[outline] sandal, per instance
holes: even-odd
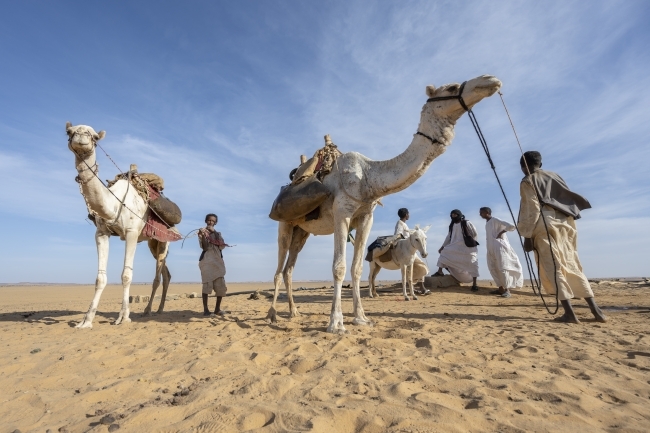
[[[479,290],[479,288],[475,285],[474,285],[471,287],[471,291],[474,292],[480,291]]]
[[[437,272],[431,275],[431,277],[440,276],[445,276],[445,274],[439,271],[437,271]]]

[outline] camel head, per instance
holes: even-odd
[[[430,227],[430,225],[424,228],[420,228],[417,224],[414,229],[409,231],[410,235],[408,239],[412,246],[418,251],[419,251],[422,257],[426,258],[428,254],[427,249],[427,238],[426,233]]]
[[[105,137],[105,131],[100,131],[98,134],[91,126],[81,125],[73,126],[70,122],[66,122],[66,132],[69,139],[68,146],[71,151],[80,158],[93,152],[97,142]]]
[[[500,80],[493,76],[487,75],[483,75],[466,81],[464,85],[456,83],[447,84],[437,88],[432,85],[426,87],[426,94],[430,99],[425,106],[423,113],[426,110],[432,115],[449,119],[454,124],[466,111],[459,100],[460,95],[468,110],[483,99],[492,95],[499,90],[502,84]]]

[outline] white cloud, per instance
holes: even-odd
[[[328,132],[342,151],[357,151],[375,160],[391,158],[407,148],[418,125],[426,85],[461,81],[485,73],[497,75],[504,83],[502,90],[524,148],[542,151],[547,169],[559,172],[576,191],[586,196],[594,206],[579,223],[583,263],[589,273],[639,273],[646,266],[641,254],[650,240],[642,230],[631,239],[619,226],[646,224],[650,187],[645,161],[650,157],[646,141],[650,131],[646,106],[649,91],[647,41],[642,2],[554,2],[541,4],[521,2],[435,2],[420,1],[274,6],[260,21],[239,10],[228,16],[254,26],[222,40],[221,30],[208,30],[198,38],[177,28],[165,30],[165,61],[126,65],[112,82],[110,70],[101,74],[102,83],[92,83],[108,101],[116,88],[116,109],[96,103],[88,117],[101,120],[109,134],[102,144],[122,169],[136,162],[141,172],[153,171],[165,178],[167,196],[179,204],[185,215],[179,229],[184,233],[202,225],[205,212],[217,212],[226,241],[239,245],[226,253],[231,280],[270,280],[275,269],[277,224],[266,217],[274,198],[301,154],[311,155],[322,143],[322,136]],[[86,208],[74,181],[75,171],[63,137],[54,145],[44,123],[31,120],[33,106],[25,106],[31,121],[0,124],[0,143],[27,142],[24,148],[3,144],[0,150],[0,197],[2,214],[20,226],[19,215],[51,224],[53,249],[69,254],[68,276],[80,265],[92,269],[83,273],[94,281],[94,258],[87,258],[86,245],[93,246],[92,231],[83,220]],[[436,250],[446,233],[449,209],[461,208],[483,231],[477,208],[487,205],[507,218],[503,198],[466,115],[458,122],[454,143],[411,188],[383,199],[387,207],[377,209],[371,238],[392,232],[399,206],[411,208],[412,223],[431,224],[429,265],[435,266]],[[475,107],[502,182],[516,214],[518,207],[519,151],[497,94]],[[332,236],[309,238],[293,276],[297,279],[331,278]],[[173,244],[169,259],[176,280],[197,280],[196,242],[189,239],[184,248]],[[148,281],[151,265],[146,248],[138,249],[136,274],[139,281]],[[101,179],[112,178],[117,171],[100,152]],[[4,279],[23,280],[30,278],[19,262]],[[74,100],[60,110],[80,116],[87,105]],[[117,270],[123,247],[116,247],[111,260]],[[120,80],[128,73],[140,87]],[[46,73],[47,83],[57,83],[57,75]],[[608,251],[630,251],[621,255],[603,252]],[[85,246],[75,256],[74,245]],[[65,264],[58,278],[65,281]],[[59,104],[60,92],[50,94]],[[152,70],[165,71],[154,77]],[[272,45],[280,40],[288,46]]]

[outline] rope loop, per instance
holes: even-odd
[[[510,204],[499,177],[492,159],[487,142],[481,130],[475,115],[471,109],[467,109],[468,116],[477,135],[499,186],[518,234],[521,246],[524,253],[533,293],[540,296],[546,309],[550,314],[555,315],[559,309],[559,286],[557,280],[557,266],[553,252],[550,234],[547,224],[542,211],[542,203],[540,199],[537,190],[535,190],[540,204],[540,213],[544,223],[548,238],[555,269],[555,281],[556,289],[555,294],[556,302],[555,309],[552,313],[547,305],[541,290],[541,285],[538,277],[540,270],[538,263],[538,270],[536,276],[529,254],[525,252],[522,237],[520,232]],[[514,131],[514,126],[503,100],[502,93],[498,92],[501,97],[502,102]],[[518,144],[519,141],[515,131]]]

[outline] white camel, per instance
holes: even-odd
[[[292,296],[292,273],[298,255],[310,234],[321,235],[334,234],[334,249],[333,268],[334,292],[329,324],[326,331],[333,333],[345,333],[341,303],[342,282],[346,273],[346,240],[351,229],[357,229],[351,271],[352,280],[354,324],[370,326],[371,322],[365,315],[360,298],[360,280],[362,271],[364,251],[373,220],[373,211],[379,199],[407,188],[426,172],[432,161],[443,153],[454,137],[454,126],[462,114],[484,98],[493,95],[502,85],[496,77],[484,75],[470,80],[462,84],[450,84],[437,88],[428,85],[426,92],[430,99],[423,106],[419,125],[411,143],[405,151],[390,160],[374,161],[356,152],[350,152],[340,156],[331,173],[324,178],[323,183],[329,188],[331,195],[320,207],[320,218],[308,221],[304,217],[296,221],[279,223],[278,244],[278,265],[274,278],[275,288],[274,299],[267,317],[273,322],[277,320],[276,302],[281,278],[284,279],[290,307],[290,318],[299,315]]]
[[[129,317],[129,292],[133,271],[133,264],[137,243],[147,239],[150,250],[156,260],[156,272],[152,287],[151,297],[144,313],[150,315],[152,303],[162,275],[163,291],[158,312],[163,312],[165,299],[171,276],[166,264],[166,259],[169,243],[146,237],[143,233],[149,210],[147,204],[134,187],[128,187],[129,181],[124,179],[118,181],[108,189],[96,175],[98,171],[95,152],[98,141],[104,138],[105,131],[96,132],[92,127],[84,125],[73,126],[68,121],[66,128],[69,149],[75,154],[75,165],[78,172],[77,180],[89,211],[94,215],[97,228],[95,236],[98,256],[98,270],[94,295],[89,308],[82,321],[75,326],[79,328],[92,328],[92,322],[96,313],[101,295],[107,283],[106,271],[109,249],[109,238],[113,232],[126,242],[124,265],[122,275],[123,295],[122,306],[115,324],[127,323],[131,321]]]
[[[417,252],[424,258],[428,256],[427,247],[427,238],[426,233],[430,226],[421,229],[417,224],[413,230],[409,230],[410,236],[396,242],[390,251],[392,255],[392,260],[384,262],[375,257],[370,263],[369,280],[369,294],[370,298],[378,296],[375,285],[375,280],[381,268],[392,270],[401,270],[403,294],[406,301],[410,301],[407,292],[407,282],[410,287],[410,293],[414,301],[418,299],[414,292],[413,281],[413,265],[415,261]],[[419,275],[418,279],[424,277],[424,275]]]

